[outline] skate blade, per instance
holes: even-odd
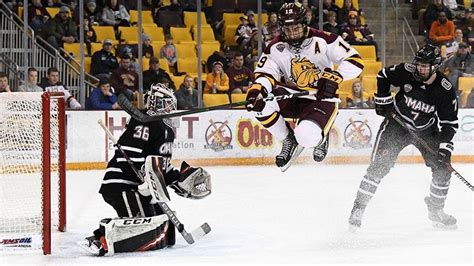
[[[438,229],[450,231],[451,230],[456,230],[457,228],[457,224],[451,225],[446,225],[442,223],[438,222],[432,221],[432,225],[433,227]]]
[[[293,161],[297,159],[297,157],[301,154],[304,149],[305,148],[299,145],[298,145],[295,151],[292,156],[288,162],[288,163],[281,167],[280,168],[281,171],[284,172],[292,165]]]
[[[88,241],[86,240],[82,240],[84,241],[80,241],[76,242],[77,245],[86,251],[90,254],[94,255],[95,256],[99,256],[99,249],[93,245],[89,246]]]

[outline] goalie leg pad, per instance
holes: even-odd
[[[145,169],[144,184],[146,184],[152,197],[151,203],[162,202],[170,202],[170,197],[166,188],[166,184],[164,176],[164,169],[166,169],[167,165],[165,165],[165,159],[160,156],[147,156],[145,163]],[[145,190],[139,186],[139,190]]]
[[[106,255],[110,256],[118,252],[129,252],[155,250],[174,245],[175,241],[175,236],[174,227],[169,221],[166,215],[157,215],[159,216],[134,218],[125,218],[105,219],[101,221],[101,229],[104,233],[104,238],[105,242],[101,241],[103,248],[107,247],[107,251]]]

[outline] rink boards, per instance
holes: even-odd
[[[246,111],[242,110],[221,110],[180,117],[176,118],[180,125],[176,130],[176,139],[173,152],[173,159],[198,161],[202,164],[223,165],[248,164],[264,164],[273,163],[274,157],[280,150],[281,144]],[[114,152],[112,144],[96,121],[102,118],[114,136],[119,137],[129,117],[124,111],[68,111],[67,116],[67,160],[69,169],[84,169],[103,168]],[[346,110],[341,110],[330,133],[330,149],[325,163],[368,163],[382,117],[376,115],[373,110]],[[473,162],[473,156],[474,109],[461,109],[459,113],[459,129],[454,139],[455,147],[453,162]],[[420,154],[412,145],[403,150],[399,157],[401,162],[422,162]],[[311,161],[311,150],[304,150],[299,162]]]

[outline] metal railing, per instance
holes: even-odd
[[[23,79],[21,71],[19,71],[19,67],[14,61],[9,58],[4,54],[0,53],[0,72],[3,72],[7,74],[8,78],[10,81],[10,87],[14,88],[18,88],[18,87],[21,83],[22,77]]]
[[[407,58],[405,45],[406,46],[407,43],[409,48],[411,52],[412,53],[408,57],[413,58],[416,53],[419,49],[419,45],[414,34],[408,21],[406,17],[403,17],[402,28],[402,55],[404,60],[408,59]]]
[[[60,80],[64,85],[76,99],[81,99],[81,93],[85,93],[87,98],[90,91],[95,88],[95,84],[98,80],[90,75],[86,74],[85,88],[81,89],[80,82],[80,64],[76,61],[68,57],[67,59],[61,55],[61,52],[57,50],[39,36],[28,26],[28,32],[24,31],[22,19],[12,11],[2,2],[0,2],[0,25],[2,25],[0,29],[0,53],[17,65],[17,71],[21,73],[20,76],[24,77],[26,72],[29,67],[33,67],[37,69],[39,78],[46,77],[47,69],[51,67],[56,67],[60,73]],[[25,34],[26,35],[26,43],[24,39]]]

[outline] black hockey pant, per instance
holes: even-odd
[[[432,154],[428,151],[419,143],[400,125],[392,119],[386,118],[382,123],[378,132],[371,157],[371,161],[366,174],[361,181],[355,202],[355,204],[361,207],[365,207],[375,193],[382,178],[386,176],[394,165],[398,156],[402,149],[411,144],[415,146],[421,153],[426,165],[431,168],[432,174],[432,181],[430,185],[430,196],[434,204],[439,208],[443,208],[448,192],[451,175],[446,166],[438,162],[436,156]],[[438,130],[434,126],[423,131],[417,133],[433,150],[437,150],[439,146]]]
[[[118,217],[149,217],[164,214],[164,213],[160,206],[156,204],[150,204],[151,197],[145,197],[136,191],[130,190],[132,191],[119,191],[112,193],[103,193],[102,195],[105,201],[116,210]],[[124,251],[144,250],[139,249],[144,243],[151,242],[161,234],[166,233],[166,238],[152,246],[148,246],[150,251],[163,248],[167,246],[171,246],[175,244],[175,229],[173,225],[170,221],[167,221],[166,232],[162,232],[164,227],[160,226],[153,234],[148,234],[140,238],[140,241],[137,242],[137,238],[131,238],[129,243],[120,243],[124,247]],[[98,239],[105,234],[103,227],[94,231],[94,235]],[[116,248],[115,252],[122,252]]]

